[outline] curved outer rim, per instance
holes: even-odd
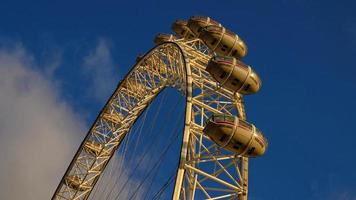
[[[171,45],[174,55],[172,56],[179,55],[179,64],[175,63],[175,67],[170,69],[179,69],[182,71],[172,73],[173,75],[178,74],[176,77],[182,77],[179,79],[165,77],[166,82],[159,87],[150,89],[155,92],[150,101],[145,102],[143,110],[147,108],[156,95],[167,86],[172,85],[179,87],[180,91],[184,90],[186,98],[185,114],[184,133],[181,145],[181,149],[179,165],[177,171],[175,186],[172,198],[175,199],[179,199],[183,185],[185,172],[190,173],[193,169],[197,173],[202,174],[226,186],[235,188],[237,187],[218,179],[198,169],[194,168],[194,166],[188,165],[186,161],[188,150],[188,142],[190,138],[191,132],[197,132],[192,130],[192,125],[196,124],[192,115],[195,111],[192,105],[198,105],[195,97],[193,97],[193,81],[195,86],[197,63],[195,59],[189,60],[189,58],[196,56],[196,53],[192,51],[191,47],[186,47],[186,43],[179,40],[172,42],[165,42],[158,45],[148,51],[133,67],[119,83],[116,89],[107,102],[99,114],[79,148],[56,190],[56,191],[51,200],[56,199],[56,194],[60,191],[66,177],[70,172],[82,149],[84,142],[88,141],[91,132],[96,123],[102,116],[105,109],[118,92],[125,80],[140,66],[143,61],[152,56],[156,49],[160,48],[163,50],[167,49],[163,45]],[[241,174],[239,174],[241,182],[241,189],[239,193],[236,193],[241,200],[247,200],[248,168],[248,158],[243,157],[241,165]],[[230,98],[233,94],[234,103],[233,103],[238,110],[239,114],[240,115],[245,118],[245,114],[242,97],[239,93],[229,94]],[[86,199],[88,198],[98,179],[95,179],[92,184],[90,191],[89,191],[79,199]],[[106,166],[114,153],[112,153],[107,161],[100,170],[104,171]],[[170,82],[170,79],[178,81],[179,84],[175,85],[174,82]],[[135,120],[143,113],[141,111],[137,113],[137,117]],[[134,120],[132,124],[128,123],[129,124],[128,128],[131,128],[134,123]],[[214,83],[214,88],[219,89],[218,85]],[[120,146],[119,142],[113,152]],[[78,197],[74,195],[73,199],[78,199]],[[125,132],[123,138],[128,134]],[[143,97],[150,96],[148,95],[144,95]],[[211,87],[212,82],[209,83]],[[122,141],[120,137],[118,140]],[[196,39],[199,43],[200,40]],[[140,100],[144,101],[144,98]]]
[[[180,191],[182,184],[183,177],[185,169],[184,168],[184,160],[186,156],[187,152],[187,142],[189,138],[190,130],[189,126],[191,122],[192,98],[192,81],[190,65],[188,64],[189,60],[180,46],[174,42],[164,42],[154,47],[147,52],[129,71],[124,78],[120,80],[115,90],[103,107],[84,138],[69,165],[64,174],[51,199],[55,200],[61,188],[64,183],[65,179],[69,174],[83,147],[85,143],[89,139],[91,131],[97,121],[101,118],[104,111],[110,102],[129,75],[142,63],[145,58],[147,58],[153,54],[155,50],[165,45],[170,44],[177,48],[181,55],[184,62],[183,68],[185,73],[185,94],[186,98],[185,115],[185,119],[183,140],[181,146],[182,151],[181,152],[179,166],[177,173],[176,187],[174,188],[180,187],[174,190]],[[98,180],[97,178],[92,187],[90,191],[86,196],[85,200],[88,198],[93,188]],[[113,152],[103,168],[103,172],[105,170],[106,166],[111,159],[114,154]],[[158,92],[154,95],[157,95],[169,85],[166,82],[162,90],[158,90]],[[174,192],[173,196],[179,195],[179,192]],[[142,110],[144,111],[149,105],[149,104]],[[143,113],[141,112],[137,119]],[[127,133],[123,136],[126,137]],[[178,177],[182,177],[179,180]],[[117,147],[121,146],[119,144]],[[117,150],[115,148],[114,152]]]

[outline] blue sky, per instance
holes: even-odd
[[[42,136],[50,139],[59,138],[68,145],[69,150],[60,155],[67,161],[86,130],[118,82],[128,71],[134,63],[137,55],[153,47],[153,37],[160,32],[169,32],[173,21],[180,18],[186,19],[193,15],[210,16],[241,36],[249,47],[249,53],[242,61],[254,67],[262,79],[263,85],[259,93],[245,98],[248,119],[256,124],[265,134],[269,141],[269,148],[266,156],[250,161],[250,200],[269,199],[273,200],[286,199],[323,199],[356,200],[356,134],[354,130],[356,107],[356,47],[356,3],[352,1],[310,1],[306,0],[260,1],[249,2],[245,1],[162,1],[100,1],[53,1],[49,3],[35,3],[28,1],[0,1],[0,112],[0,138],[2,142],[0,171],[10,172],[14,163],[23,166],[28,164],[23,161],[22,152],[34,147],[12,148],[40,135],[34,134],[49,129],[57,133]],[[25,121],[31,116],[41,113],[46,129],[33,128],[34,121]],[[0,197],[6,200],[5,188],[10,187],[4,180],[10,179],[8,175],[0,174]],[[54,170],[56,175],[61,174],[66,165]],[[47,199],[43,194],[32,199]],[[46,149],[46,145],[41,143],[39,151]],[[18,156],[9,159],[10,153]],[[53,177],[53,171],[45,171]],[[25,101],[22,93],[28,94]],[[26,132],[33,130],[34,136]],[[62,151],[60,147],[52,152]],[[53,169],[54,164],[46,166]],[[57,119],[63,119],[59,125]]]

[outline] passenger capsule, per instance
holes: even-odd
[[[87,153],[93,155],[91,156],[108,155],[111,153],[109,151],[104,145],[97,142],[91,141],[87,141],[86,143],[85,141],[84,149]]]
[[[198,37],[202,29],[208,26],[212,25],[221,26],[221,24],[220,24],[214,20],[209,17],[197,16],[193,16],[188,20],[188,24],[187,25],[190,30]]]
[[[214,25],[210,25],[212,26],[208,26],[202,30],[199,36],[200,39],[204,41],[207,46],[213,51],[217,53],[218,55],[231,56],[236,58],[239,59],[243,57],[247,54],[247,47],[240,37],[234,33],[222,27]]]
[[[233,116],[229,115],[218,114],[212,116],[208,121],[203,131],[203,132],[209,136],[211,140],[215,142],[219,146],[235,153],[243,156],[252,157],[262,156],[265,152],[267,148],[268,144],[266,139],[260,131],[253,125],[243,120]]]
[[[179,36],[186,39],[191,39],[196,37],[192,31],[187,27],[187,22],[183,20],[178,20],[174,22],[172,26],[172,30]]]
[[[207,65],[206,69],[212,76],[215,80],[219,82],[223,87],[229,90],[243,94],[251,94],[255,93],[259,91],[261,87],[261,81],[259,77],[255,71],[251,67],[232,57],[220,56],[213,56]]]
[[[156,45],[163,44],[161,43],[173,41],[177,39],[177,37],[171,34],[167,34],[161,33],[159,34],[155,37],[154,42]]]
[[[67,176],[65,179],[65,182],[67,186],[75,190],[80,191],[84,191],[90,188],[90,186],[88,184],[82,183],[83,181],[79,176],[75,175],[71,176]]]

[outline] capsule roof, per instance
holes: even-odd
[[[247,69],[251,66],[248,66],[248,65],[233,57],[229,56],[216,55],[211,58],[211,60],[212,62],[228,64],[235,65],[239,65],[237,66]]]
[[[194,16],[190,18],[187,25],[194,34],[198,36],[199,35],[201,30],[206,27],[210,25],[214,25],[221,26],[221,24],[220,24],[214,20],[209,17],[198,16]]]
[[[187,25],[187,21],[185,20],[177,20],[172,24],[175,25],[182,25],[186,26]]]
[[[210,26],[208,26],[203,29],[204,32],[209,32],[220,33],[226,29],[223,27],[212,25]]]

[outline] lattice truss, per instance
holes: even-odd
[[[215,199],[247,199],[248,165],[248,160],[225,150],[220,148],[206,136],[202,132],[205,123],[213,113],[223,113],[235,115],[245,118],[245,114],[242,97],[220,87],[218,83],[204,70],[212,54],[200,39],[187,40],[178,38],[178,40],[158,45],[141,58],[128,74],[119,84],[116,90],[104,107],[86,136],[62,179],[52,199],[72,199],[87,199],[113,154],[140,115],[155,97],[166,87],[176,87],[186,98],[186,112],[180,162],[176,177],[173,199],[192,199],[196,198]]]

